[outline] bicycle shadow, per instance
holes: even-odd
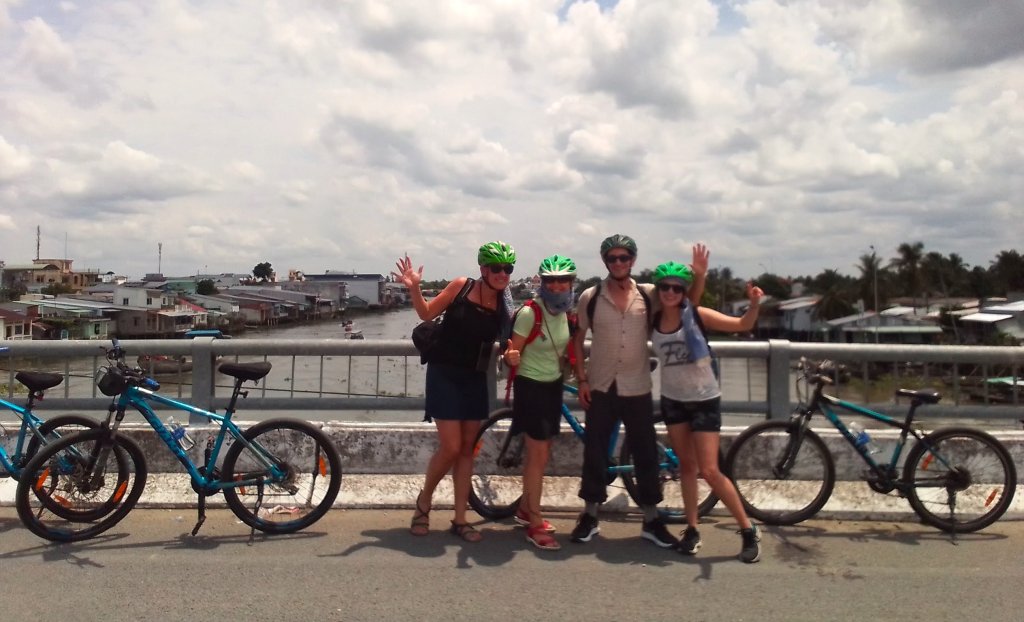
[[[853,525],[847,530],[835,528],[843,522],[838,520],[827,528],[813,524],[801,524],[789,526],[759,525],[762,538],[762,547],[771,546],[771,555],[780,562],[800,567],[822,568],[835,548],[828,545],[829,541],[841,540],[864,545],[879,543],[918,547],[928,544],[945,542],[952,546],[981,542],[989,542],[1008,539],[1004,534],[988,532],[957,534],[955,539],[948,534],[926,525],[915,523],[896,523]],[[840,574],[847,579],[865,578],[850,568],[845,568]]]
[[[39,555],[44,562],[72,561],[77,565],[103,567],[103,564],[87,563],[87,559],[81,556],[85,553],[98,553],[111,550],[121,551],[136,549],[186,550],[205,551],[213,550],[226,546],[256,546],[264,543],[292,541],[302,539],[327,537],[326,532],[312,532],[307,530],[291,534],[282,534],[270,535],[257,532],[253,538],[247,533],[216,535],[191,534],[189,530],[172,539],[131,542],[123,542],[132,535],[127,532],[107,532],[84,541],[68,543],[41,541],[39,545],[7,552],[0,554],[0,559],[10,559],[25,558]]]

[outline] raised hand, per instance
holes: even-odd
[[[411,260],[407,254],[396,261],[397,272],[390,272],[394,277],[399,280],[406,286],[410,288],[418,288],[422,280],[423,266],[419,266],[418,270],[413,269],[413,265]]]
[[[746,284],[746,294],[751,305],[758,305],[765,294],[762,289],[754,284],[750,280]]]
[[[693,255],[691,267],[696,275],[706,275],[709,263],[709,251],[704,243],[698,243],[693,245],[692,250]]]

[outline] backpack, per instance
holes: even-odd
[[[521,311],[528,307],[532,310],[534,317],[534,323],[523,345],[523,349],[538,338],[542,332],[543,312],[535,299],[528,299],[513,315],[512,323],[514,327],[516,319]],[[566,313],[570,338],[566,354],[570,368],[575,370],[575,352],[572,344],[572,340],[578,326],[577,315],[571,311]],[[519,368],[510,366],[506,386],[505,404],[509,406],[513,381]]]
[[[600,294],[603,282],[599,281],[594,287],[594,292],[588,302],[586,311],[588,319],[588,325],[592,327],[595,309],[597,300]],[[638,290],[644,302],[647,316],[647,324],[649,328],[653,326],[652,317],[651,301],[649,296],[645,290],[638,286]]]
[[[430,355],[440,344],[443,331],[443,324],[446,312],[436,318],[422,322],[413,329],[411,336],[414,345],[420,353],[421,364],[425,364],[429,361]],[[463,287],[449,306],[465,298],[468,294],[475,280],[469,277]]]

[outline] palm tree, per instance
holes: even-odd
[[[844,276],[834,269],[827,269],[812,279],[811,286],[812,290],[822,296],[816,306],[815,315],[822,320],[828,320],[852,314],[855,308],[851,300],[856,294],[856,281],[851,277]]]
[[[901,243],[897,249],[899,257],[891,260],[890,267],[894,268],[903,285],[912,297],[914,306],[917,307],[917,297],[921,290],[921,283],[920,266],[922,259],[924,246],[921,241],[910,243]]]
[[[881,260],[873,249],[870,254],[860,255],[858,268],[861,276],[858,286],[860,298],[865,301],[865,309],[870,303],[872,310],[876,311],[880,310],[874,307],[884,305],[885,297],[878,297],[878,289],[886,280],[887,270],[881,266]]]
[[[1012,291],[1019,291],[1024,290],[1024,256],[1015,250],[1003,250],[997,255],[990,268],[998,290],[1004,295]]]

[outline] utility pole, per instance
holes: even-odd
[[[877,281],[878,264],[875,249],[873,245],[869,245],[872,252],[873,286],[874,308],[876,316],[875,344],[879,344],[879,338],[880,318],[878,306],[878,279]]]
[[[157,273],[162,275],[162,242],[158,242],[158,268]]]

